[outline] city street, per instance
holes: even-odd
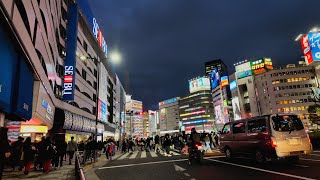
[[[314,151],[311,156],[302,157],[298,163],[290,164],[283,160],[270,162],[263,164],[258,164],[253,160],[246,158],[236,158],[231,161],[227,161],[223,156],[219,155],[210,157],[206,157],[204,162],[202,165],[196,164],[188,165],[187,160],[187,156],[178,154],[171,157],[167,157],[157,154],[157,157],[154,157],[154,153],[144,152],[140,152],[132,154],[126,154],[122,156],[118,156],[115,160],[96,170],[96,173],[100,179],[129,180],[139,180],[144,179],[161,180],[165,179],[170,180],[184,179],[189,180],[224,179],[295,179],[303,179],[307,180],[316,179],[320,179],[320,174],[319,170],[320,164],[320,151]]]

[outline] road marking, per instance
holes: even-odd
[[[151,156],[153,157],[157,157],[156,153],[154,151],[150,151]]]
[[[138,151],[135,151],[130,157],[129,159],[133,159],[136,158],[136,157],[138,153]]]
[[[293,164],[294,166],[307,168],[310,166],[301,165],[297,164]]]
[[[212,159],[226,157],[224,156],[214,156],[210,157],[204,157],[204,159]]]
[[[185,176],[189,177],[192,176],[188,173],[184,173]]]
[[[320,151],[316,150],[313,150],[313,152],[320,152]]]
[[[320,160],[311,159],[301,158],[300,159],[300,160],[311,161],[315,161],[320,162]]]
[[[141,158],[146,158],[146,151],[142,151],[141,156]]]
[[[112,157],[112,159],[116,159],[122,155],[123,154],[116,154],[116,155]]]
[[[116,166],[104,167],[98,168],[99,170],[103,169],[107,169],[120,168],[124,167],[139,166],[144,165],[155,164],[168,163],[173,162],[186,161],[189,159],[180,159],[176,160],[171,160],[163,161],[159,161],[144,163],[134,164],[120,165]]]
[[[249,166],[248,166],[237,164],[221,161],[212,159],[211,159],[207,159],[210,161],[226,164],[239,167],[250,169],[258,171],[265,172],[273,174],[277,174],[278,175],[290,177],[299,179],[308,180],[316,180],[314,179],[300,176],[284,173],[279,172],[263,169],[257,168]]]
[[[180,172],[187,170],[179,166],[174,164],[175,171],[182,171]]]
[[[117,160],[122,160],[128,156],[130,154],[128,152],[124,154]]]
[[[176,155],[181,155],[173,151],[171,151],[171,154]]]
[[[320,156],[319,154],[310,154],[308,155],[316,156]]]

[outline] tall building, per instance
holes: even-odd
[[[221,59],[216,59],[218,60],[214,60],[206,62],[205,63],[205,70],[206,76],[208,76],[209,77],[211,72],[215,69],[217,69],[220,75],[225,76],[229,75],[228,74],[228,70],[227,67]]]
[[[179,97],[175,97],[175,98],[170,99],[160,102],[159,103],[159,112],[160,130],[160,134],[164,134],[169,133],[179,132]]]
[[[107,46],[102,34],[90,8],[87,0],[70,1],[64,0],[57,0],[52,3],[45,1],[0,1],[0,26],[1,46],[0,50],[2,61],[0,76],[1,89],[0,94],[0,125],[10,127],[16,131],[9,136],[13,139],[19,135],[32,137],[32,141],[39,140],[48,133],[55,135],[57,140],[68,140],[73,135],[77,141],[84,140],[93,135],[98,135],[97,140],[102,139],[105,129],[114,129],[113,118],[114,120],[115,75],[111,70],[107,57]],[[100,86],[107,81],[107,91]],[[101,76],[101,68],[105,68],[105,74]],[[17,98],[14,98],[13,93]]]
[[[155,136],[157,133],[157,116],[156,118],[157,114],[156,111],[148,110],[148,114],[149,128],[149,136]]]
[[[219,130],[221,130],[224,124],[230,121],[230,117],[231,109],[232,109],[230,99],[231,99],[231,95],[230,91],[228,87],[229,83],[228,70],[226,66],[223,61],[219,59],[220,60],[215,60],[208,62],[205,63],[205,70],[208,77],[210,77],[210,81],[212,96],[212,101],[214,106],[215,114],[215,127]]]
[[[214,111],[210,86],[210,81],[208,77],[199,77],[193,79],[189,81],[189,88],[190,94],[187,95],[180,98],[179,103],[179,111],[181,123],[181,131],[185,131],[186,133],[190,133],[191,129],[195,127],[198,132],[210,132],[215,130],[214,121],[215,123],[214,115]],[[161,111],[160,116],[161,118]]]
[[[141,138],[145,135],[143,133],[144,128],[143,119],[143,108],[142,103],[141,101],[133,100],[131,95],[126,95],[126,120],[124,124],[125,130],[125,136],[128,137],[134,137]]]
[[[116,77],[116,87],[115,108],[116,106],[115,115],[115,122],[117,126],[116,133],[116,139],[121,139],[121,135],[124,133],[124,129],[123,125],[125,120],[126,110],[125,112],[126,100],[126,94],[125,90],[122,85],[120,80],[119,79],[117,75]]]
[[[149,131],[150,133],[149,128],[149,113],[147,112],[143,112],[143,116],[142,114],[143,118],[143,137],[145,138],[149,137]]]
[[[291,64],[283,68],[276,68],[271,71],[258,75],[254,77],[255,88],[257,96],[257,104],[259,111],[260,115],[275,113],[297,113],[304,123],[306,127],[310,126],[308,119],[309,119],[308,107],[311,105],[314,105],[314,96],[312,88],[318,86],[318,84],[315,70],[313,66],[302,66]]]

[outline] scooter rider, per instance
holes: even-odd
[[[199,134],[197,133],[195,128],[193,128],[192,127],[190,136],[189,141],[189,159],[188,157],[189,161],[189,164],[191,164],[191,158],[193,151],[194,146],[195,148],[195,143],[200,143],[195,141],[198,141],[199,137]]]

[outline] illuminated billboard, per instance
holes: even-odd
[[[223,87],[229,85],[229,83],[228,76],[222,76],[221,79],[221,87]]]
[[[191,93],[203,90],[210,90],[210,82],[209,78],[205,77],[199,77],[201,78],[197,78],[189,81],[189,89],[190,93]]]
[[[315,61],[320,61],[320,32],[311,32],[301,38],[301,42],[302,48],[305,58],[306,64],[308,65]]]
[[[222,118],[221,105],[217,105],[216,107],[215,105],[215,114],[216,118],[215,116],[216,122],[218,124],[222,124],[223,122]]]
[[[237,85],[236,80],[232,80],[234,81],[231,81],[229,87],[230,85],[230,90],[232,91],[236,89]]]
[[[248,62],[235,66],[236,74],[237,79],[239,79],[253,75],[250,62]]]
[[[251,62],[251,68],[254,74],[256,75],[261,74],[267,71],[268,70],[273,69],[272,63],[271,59],[267,58],[262,58]]]
[[[234,120],[238,120],[241,119],[241,115],[240,106],[239,99],[238,97],[234,97],[233,99],[232,97],[232,105],[234,117]]]
[[[213,89],[220,85],[220,76],[218,71],[217,68],[214,68],[212,72],[210,73],[211,87]]]
[[[178,101],[178,98],[177,97],[163,101],[159,103],[159,106],[168,104],[173,103]]]

